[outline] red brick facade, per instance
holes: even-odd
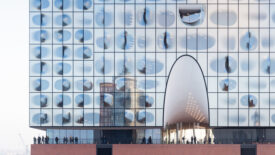
[[[32,145],[31,146],[31,155],[96,155],[96,144],[34,144]]]
[[[190,144],[182,144],[174,145],[176,144],[168,145],[170,144],[151,145],[145,144],[147,145],[138,144],[140,145],[134,145],[128,144],[130,145],[125,144],[127,145],[113,145],[113,155],[240,155],[240,145],[226,144],[228,145],[219,144],[215,145],[199,144],[194,145]]]

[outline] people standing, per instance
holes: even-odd
[[[149,136],[148,141],[147,145],[148,144],[152,144],[152,140],[151,136]]]
[[[65,138],[65,144],[69,143],[68,142],[68,138],[66,136]]]
[[[56,144],[58,144],[59,138],[57,136],[55,139]]]
[[[64,137],[63,140],[63,144],[66,144],[66,137]]]
[[[191,136],[191,144],[193,144],[194,138],[195,137]]]
[[[142,143],[140,144],[146,144],[146,138],[144,136],[142,139]]]
[[[74,142],[73,137],[70,137],[69,140],[70,140],[70,144],[73,144],[73,140]]]
[[[38,136],[38,144],[41,144],[41,138],[42,137]]]
[[[185,144],[185,136],[183,136],[182,139],[182,144]]]
[[[50,137],[46,136],[45,141],[46,144],[49,144],[49,138]]]
[[[75,137],[75,144],[78,144],[78,137]]]
[[[36,137],[33,137],[33,143],[36,144]]]
[[[211,144],[211,137],[209,136],[208,140],[208,144]]]
[[[197,144],[197,140],[195,135],[194,138],[194,144]]]
[[[42,138],[42,144],[45,144],[45,139],[43,135]]]

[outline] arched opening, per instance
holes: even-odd
[[[166,143],[209,143],[211,140],[212,133],[209,127],[209,106],[208,99],[207,88],[202,70],[199,64],[193,57],[188,55],[184,55],[177,59],[173,65],[170,71],[166,86],[165,98],[164,103],[164,127],[163,138]]]

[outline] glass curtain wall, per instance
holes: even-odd
[[[183,55],[191,55],[198,61],[203,71],[208,87],[210,122],[210,126],[214,127],[219,126],[275,126],[275,47],[273,34],[275,30],[275,1],[241,0],[237,1],[223,0],[113,0],[30,0],[30,126],[154,126],[163,126],[163,105],[166,82],[170,70],[175,60]]]

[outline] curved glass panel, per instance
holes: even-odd
[[[39,91],[43,91],[49,88],[49,82],[46,80],[38,79],[34,81],[33,82],[33,86],[34,90]]]
[[[91,104],[91,97],[89,95],[85,94],[80,94],[76,96],[75,99],[75,103],[77,106],[78,107],[83,107],[88,105]]]
[[[59,79],[61,80],[57,80],[55,83],[55,88],[58,90],[66,91],[70,90],[71,86],[71,82],[69,80],[65,79]]]
[[[55,99],[55,103],[56,107],[58,107],[63,108],[61,107],[66,106],[70,104],[71,104],[71,97],[67,95],[63,94],[60,94],[56,96]]]
[[[32,6],[37,9],[39,10],[48,8],[50,5],[50,4],[49,0],[32,0]]]
[[[32,21],[35,25],[42,26],[46,26],[47,25],[49,21],[48,17],[44,14],[39,14],[41,15],[36,15],[32,17]]]
[[[59,30],[55,32],[54,35],[55,39],[59,42],[67,41],[71,39],[71,32],[66,30]]]
[[[70,57],[71,55],[71,49],[67,46],[60,46],[62,47],[57,47],[55,50],[55,56],[60,58],[64,58],[65,59]]]
[[[92,51],[89,47],[85,46],[83,47],[77,48],[76,52],[76,56],[79,58],[84,59],[88,59],[92,57]]]
[[[179,13],[181,20],[184,24],[191,25],[196,25],[202,23],[204,19],[205,14],[204,11],[203,6],[199,5],[188,5],[184,6],[181,6],[179,10]]]
[[[88,30],[77,30],[75,33],[75,40],[76,38],[79,42],[83,43],[85,41],[91,40],[92,38],[92,33]]]
[[[71,0],[55,0],[54,2],[54,6],[60,10],[64,10],[68,9],[71,5]]]
[[[136,20],[137,18],[137,23],[142,26],[148,25],[152,25],[154,22],[154,11],[152,10],[150,9],[152,8],[146,7],[144,9],[140,9],[137,11]]]
[[[33,37],[34,40],[36,41],[40,41],[42,43],[47,42],[45,41],[49,39],[49,36],[48,31],[44,30],[41,30],[39,31],[34,32]]]
[[[246,96],[242,96],[241,99],[241,104],[244,106],[251,108],[256,106],[257,104],[257,98],[253,95],[244,95]]]
[[[60,26],[67,26],[71,24],[72,22],[72,20],[70,16],[66,14],[62,14],[64,15],[60,15],[55,18],[55,24],[59,25]]]
[[[89,10],[92,6],[92,1],[90,0],[76,0],[76,7],[81,10]]]

